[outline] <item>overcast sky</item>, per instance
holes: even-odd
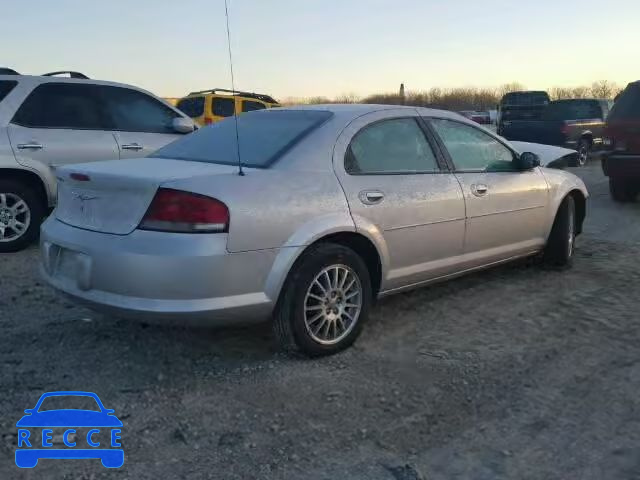
[[[320,95],[331,96],[351,92],[361,95],[396,90],[403,81],[409,90],[422,90],[437,86],[495,86],[516,80],[530,88],[582,85],[605,78],[621,85],[640,78],[640,0],[401,0],[229,0],[236,88],[269,93],[279,98]],[[25,74],[64,69],[79,70],[94,78],[107,79],[142,86],[161,96],[181,96],[193,90],[215,87],[230,87],[223,0],[3,0],[1,9],[0,66],[12,67]]]

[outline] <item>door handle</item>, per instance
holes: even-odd
[[[144,147],[141,145],[137,143],[132,143],[130,144],[125,144],[121,146],[122,149],[127,150],[131,150],[138,151],[143,149]]]
[[[35,142],[31,142],[29,143],[19,144],[18,143],[17,148],[21,150],[29,149],[38,150],[43,148],[43,145],[39,143]]]
[[[359,193],[359,198],[363,204],[370,205],[374,205],[380,203],[384,198],[384,193],[380,191],[376,190],[370,191],[363,191]]]
[[[473,184],[471,187],[472,192],[474,195],[479,197],[487,194],[489,189],[488,189],[487,185],[481,184]]]

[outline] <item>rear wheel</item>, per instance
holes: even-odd
[[[32,188],[19,182],[7,180],[0,180],[0,252],[14,252],[24,249],[38,238],[40,225],[45,216],[45,209],[39,196]]]
[[[349,248],[337,244],[327,243],[312,247],[295,265],[286,282],[274,315],[274,332],[282,348],[289,351],[299,351],[310,356],[330,355],[346,348],[354,342],[368,316],[372,296],[369,272],[362,258]]]
[[[587,164],[591,149],[592,145],[590,141],[586,138],[582,138],[578,143],[577,148],[578,155],[577,160],[577,166],[583,167]]]
[[[558,209],[556,216],[544,253],[544,261],[549,265],[561,267],[570,265],[572,261],[574,252],[576,235],[576,226],[575,203],[573,196],[567,196],[563,201]]]
[[[638,192],[638,189],[632,182],[625,178],[617,177],[609,177],[609,188],[611,196],[614,201],[623,203],[624,202],[630,202],[634,200]]]

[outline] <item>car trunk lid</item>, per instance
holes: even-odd
[[[122,235],[130,234],[140,223],[160,185],[167,182],[186,179],[198,176],[235,173],[236,168],[229,165],[210,164],[169,159],[147,158],[134,160],[121,160],[83,164],[63,167],[57,170],[58,184],[58,202],[55,214],[58,220],[76,227],[99,232]]]

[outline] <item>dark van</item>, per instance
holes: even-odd
[[[540,119],[542,113],[550,102],[550,98],[547,92],[543,91],[518,91],[505,94],[502,98],[498,106],[498,123],[497,134],[503,135],[504,128],[513,125],[514,122],[536,120]]]

